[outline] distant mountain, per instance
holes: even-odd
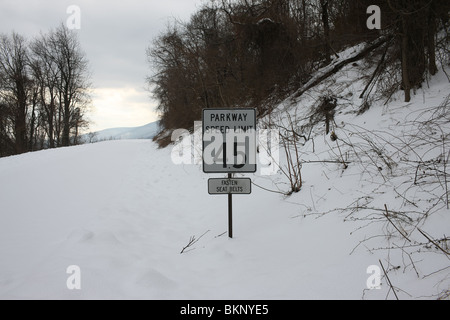
[[[86,143],[93,142],[108,140],[113,140],[136,139],[151,139],[158,133],[159,127],[159,120],[142,126],[136,127],[127,127],[111,128],[84,135],[83,138]]]

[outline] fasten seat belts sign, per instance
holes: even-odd
[[[240,178],[222,179],[208,179],[208,191],[210,195],[243,194],[251,194],[251,179],[247,178]]]
[[[202,122],[203,126],[203,171],[206,173],[250,173],[256,172],[256,109],[204,109]]]

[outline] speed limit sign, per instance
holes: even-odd
[[[256,173],[256,109],[204,109],[202,122],[203,128],[203,171],[206,173]]]

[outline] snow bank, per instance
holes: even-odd
[[[220,176],[203,174],[200,165],[175,165],[171,160],[171,147],[161,150],[150,140],[111,141],[74,147],[43,151],[0,159],[0,299],[377,299],[394,298],[385,276],[380,273],[381,289],[368,290],[368,282],[378,275],[369,268],[382,262],[401,299],[436,298],[449,287],[448,259],[418,233],[418,227],[437,238],[449,235],[450,213],[445,207],[436,211],[414,228],[397,220],[413,240],[414,250],[408,252],[403,239],[378,210],[386,203],[391,211],[415,210],[405,199],[414,199],[421,206],[434,196],[432,192],[395,194],[407,180],[401,174],[402,164],[390,173],[386,166],[374,171],[375,166],[356,159],[367,157],[369,153],[354,154],[343,142],[363,143],[364,134],[372,133],[375,146],[383,145],[386,153],[394,156],[390,147],[413,128],[399,125],[427,108],[440,103],[448,93],[448,82],[441,73],[409,105],[398,101],[387,106],[375,105],[361,116],[357,116],[357,101],[348,102],[349,92],[355,100],[363,87],[354,66],[347,66],[341,72],[336,84],[347,104],[341,98],[335,120],[342,156],[319,126],[313,131],[314,143],[310,140],[302,149],[304,183],[300,192],[287,197],[258,187],[284,192],[288,190],[287,180],[280,172],[274,176],[248,175],[255,183],[252,195],[233,196],[234,239],[227,238],[227,197],[207,195],[207,179]],[[292,116],[303,114],[317,98],[310,95],[288,110]],[[80,289],[70,290],[67,285],[72,276],[65,271],[74,264],[80,268]],[[321,160],[338,160],[347,153],[349,164],[346,170],[339,162],[327,163]],[[193,236],[199,241],[180,254]],[[278,120],[283,121],[285,113],[279,112]],[[390,132],[391,142],[383,135]]]

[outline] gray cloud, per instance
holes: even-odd
[[[149,102],[149,94],[144,91],[145,83],[145,77],[151,72],[145,56],[146,49],[154,38],[166,29],[167,22],[174,18],[185,20],[201,5],[202,0],[122,0],[118,1],[98,0],[0,0],[0,33],[7,33],[15,31],[30,39],[38,36],[40,32],[46,32],[62,23],[66,23],[69,15],[66,11],[71,4],[80,7],[81,29],[77,30],[82,48],[86,53],[90,66],[94,88],[133,88],[141,93],[142,103]]]

